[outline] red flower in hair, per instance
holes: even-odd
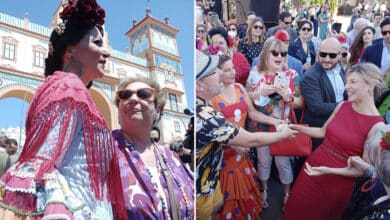
[[[285,44],[288,44],[289,40],[289,36],[287,32],[283,30],[280,30],[276,31],[274,36],[275,38],[276,39],[281,41]]]
[[[382,150],[390,150],[390,132],[386,132],[382,131],[381,134],[382,134],[382,138],[380,144]]]
[[[346,43],[347,43],[346,38],[347,37],[342,34],[340,34],[336,36],[336,38],[341,44]]]
[[[71,22],[76,25],[81,27],[85,26],[89,26],[97,24],[102,25],[104,24],[105,12],[95,0],[69,0],[68,4],[63,10],[60,14],[60,18],[65,22]]]
[[[206,54],[211,55],[215,55],[219,53],[220,51],[220,46],[216,44],[214,44],[216,45],[213,44],[209,45],[207,49],[208,49],[208,53]]]

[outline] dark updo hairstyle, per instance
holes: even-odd
[[[212,37],[217,34],[220,34],[225,40],[227,45],[229,45],[228,34],[228,33],[225,28],[221,26],[216,26],[218,27],[214,27],[208,31],[207,36],[207,43],[210,45]]]
[[[63,57],[68,46],[72,45],[73,46],[78,44],[81,40],[93,27],[97,27],[103,36],[103,30],[102,26],[104,23],[105,12],[95,0],[69,0],[68,3],[60,14],[60,17],[63,21],[63,23],[58,24],[51,33],[49,44],[49,51],[48,56],[45,60],[45,77],[51,75],[56,71],[63,70]]]

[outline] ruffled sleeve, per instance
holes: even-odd
[[[3,196],[0,206],[7,208],[19,214],[32,216],[42,214],[47,206],[50,206],[51,214],[55,213],[58,217],[58,210],[63,210],[63,214],[83,208],[83,203],[73,195],[69,188],[67,180],[62,175],[59,169],[62,165],[64,157],[69,149],[70,145],[80,145],[82,140],[81,133],[81,124],[80,109],[74,108],[65,102],[56,102],[37,116],[32,124],[34,132],[28,137],[30,145],[34,145],[39,144],[38,151],[27,160],[22,162],[19,161],[11,167],[2,177],[0,181],[1,187],[5,190]],[[43,176],[43,180],[37,180],[38,172],[43,165],[53,158],[57,151],[59,152],[53,168]],[[52,204],[57,204],[55,209]]]

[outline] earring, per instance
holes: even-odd
[[[71,62],[66,65],[65,64],[64,71],[69,72],[72,65],[75,65],[77,67],[78,71],[76,74],[77,75],[80,77],[82,76],[83,72],[83,67],[81,63],[75,60],[74,54],[71,54],[70,58],[71,60]]]
[[[155,115],[153,119],[153,126],[158,126],[159,119],[157,115]]]

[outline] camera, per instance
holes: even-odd
[[[285,86],[283,87],[288,87],[289,83],[289,79],[287,78],[283,72],[276,72],[275,75],[275,77],[273,85],[276,87]],[[268,95],[269,98],[274,99],[278,101],[278,100],[282,99],[282,96],[275,92],[275,93]]]
[[[175,151],[177,153],[179,153],[182,149],[183,147],[184,149],[184,144],[182,140],[178,140],[173,142],[169,145],[170,150]]]
[[[269,98],[277,100],[277,101],[282,99],[282,96],[275,92],[275,93],[268,95]]]

